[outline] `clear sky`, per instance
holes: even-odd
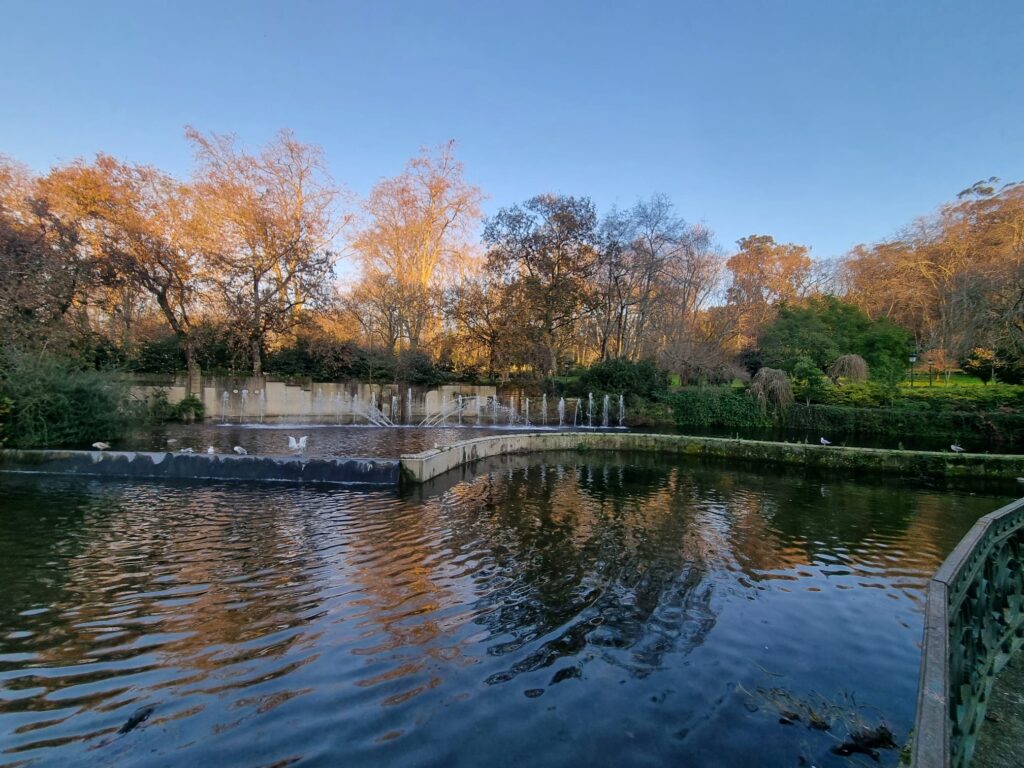
[[[602,210],[660,191],[670,195],[688,221],[704,221],[727,249],[740,237],[757,232],[812,246],[814,256],[838,256],[854,244],[883,238],[982,177],[1024,178],[1024,1],[774,0],[685,2],[468,0],[216,2],[0,0],[0,150],[38,170],[101,150],[186,176],[192,161],[182,126],[236,133],[251,146],[265,141],[280,127],[291,127],[301,140],[324,146],[334,177],[361,195],[379,178],[397,173],[418,148],[455,138],[469,178],[488,193],[487,212],[547,191],[591,196]]]

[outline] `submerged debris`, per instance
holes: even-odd
[[[155,709],[155,706],[145,706],[135,711],[121,727],[117,732],[119,734],[126,734],[137,727],[148,719]]]
[[[738,686],[738,690],[746,694],[745,708],[752,712],[762,709],[777,714],[779,725],[790,726],[805,724],[808,729],[824,732],[837,743],[829,749],[834,754],[847,757],[856,754],[864,754],[878,761],[880,749],[894,749],[898,747],[893,733],[881,718],[876,724],[868,724],[863,715],[863,707],[859,706],[852,694],[844,693],[834,701],[817,694],[800,697],[781,687],[758,688],[752,693]],[[846,737],[838,736],[845,731]]]
[[[843,756],[849,756],[856,753],[865,754],[877,760],[879,756],[878,749],[893,749],[897,746],[892,731],[883,723],[882,723],[873,728],[864,728],[850,735],[847,740],[838,745],[833,747],[831,751],[835,754]]]

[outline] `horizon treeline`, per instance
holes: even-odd
[[[105,154],[60,165],[39,176],[0,154],[0,342],[3,348],[81,358],[83,365],[132,367],[146,351],[171,342],[195,392],[204,364],[261,375],[278,354],[300,348],[338,357],[360,350],[392,357],[411,354],[465,378],[546,377],[604,360],[650,360],[688,382],[743,378],[778,310],[831,295],[875,320],[886,319],[908,331],[912,353],[944,372],[967,361],[1018,370],[1024,347],[1024,184],[987,179],[885,241],[856,247],[840,259],[812,260],[808,248],[754,233],[726,251],[703,224],[688,222],[668,197],[656,193],[628,208],[599,212],[588,197],[541,194],[483,218],[483,191],[467,181],[452,142],[416,155],[400,174],[379,182],[360,200],[331,178],[322,151],[284,130],[256,151],[244,147],[235,137],[186,129],[196,162],[188,180]]]

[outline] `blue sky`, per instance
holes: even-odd
[[[706,222],[727,249],[741,236],[759,232],[812,246],[814,256],[839,256],[853,244],[884,238],[984,176],[1024,180],[1024,3],[887,0],[763,0],[756,2],[370,2],[142,2],[39,2],[4,0],[0,28],[0,151],[39,169],[101,150],[186,176],[192,161],[182,126],[235,133],[252,146],[267,140],[279,127],[291,127],[302,140],[324,146],[334,177],[361,195],[380,177],[395,174],[419,148],[455,138],[469,178],[488,193],[487,212],[547,191],[591,196],[602,210],[660,191],[671,196],[687,220]]]

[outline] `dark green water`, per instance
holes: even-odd
[[[1004,496],[727,469],[636,456],[542,457],[545,462],[459,484],[434,497],[273,486],[133,484],[0,475],[0,765],[477,765],[776,766],[857,764],[828,751],[855,725],[886,722],[901,743],[913,721],[924,582],[976,518],[1007,501]],[[812,711],[831,725],[829,732],[807,727]],[[895,765],[896,750],[885,750],[880,764]],[[801,715],[792,725],[779,724],[783,713]]]

